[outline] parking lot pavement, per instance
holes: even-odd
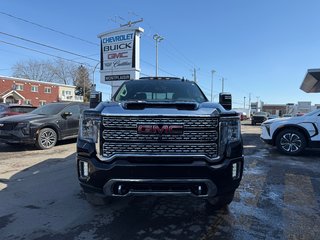
[[[209,210],[203,200],[188,198],[152,197],[119,199],[104,207],[92,207],[86,202],[78,184],[75,162],[75,142],[68,142],[49,150],[41,151],[32,148],[0,146],[0,239],[160,239],[317,239],[320,235],[320,152],[316,150],[307,150],[305,156],[291,157],[279,154],[276,150],[260,141],[259,136],[260,126],[242,125],[245,154],[245,166],[243,179],[234,200],[227,209],[216,211]]]

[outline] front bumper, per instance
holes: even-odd
[[[268,125],[262,124],[261,128],[261,132],[260,139],[266,143],[270,145],[273,145],[273,140],[270,133],[270,126]]]
[[[97,193],[107,196],[153,195],[190,195],[198,197],[212,197],[226,194],[234,191],[239,185],[242,177],[243,167],[243,156],[224,160],[218,164],[210,164],[203,160],[197,160],[186,163],[171,163],[165,162],[166,163],[153,162],[152,158],[149,163],[142,163],[130,162],[130,159],[120,159],[110,163],[102,162],[94,156],[89,157],[78,153],[77,155],[78,175],[80,183],[85,192]],[[84,176],[83,167],[84,161],[88,166],[88,176]]]
[[[21,130],[0,130],[0,142],[5,143],[13,143],[30,144],[34,144],[35,140],[33,136],[33,135],[28,134],[28,135],[23,134]]]

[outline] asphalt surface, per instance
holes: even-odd
[[[242,129],[245,148],[245,168],[242,182],[236,193],[234,201],[227,208],[217,211],[210,210],[203,200],[191,198],[155,197],[125,198],[115,201],[109,205],[98,207],[94,207],[87,203],[78,183],[75,162],[75,141],[64,142],[50,150],[40,151],[30,147],[16,147],[0,144],[0,239],[41,239],[45,240],[78,239],[184,239],[320,239],[320,150],[307,150],[303,156],[291,157],[279,154],[277,150],[259,141],[260,126],[243,125]]]

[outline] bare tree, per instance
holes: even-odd
[[[12,68],[14,77],[24,78],[33,80],[51,82],[73,85],[75,81],[76,77],[77,70],[79,66],[75,64],[61,59],[47,60],[33,60],[31,59],[26,61],[21,61],[15,64]]]
[[[76,73],[79,66],[75,64],[71,63],[61,59],[57,59],[53,61],[50,67],[50,71],[52,72],[53,76],[54,82],[66,84],[70,85],[74,84],[76,77]]]
[[[49,70],[51,65],[51,62],[47,60],[45,61],[34,60],[30,59],[31,60],[17,62],[12,68],[14,77],[24,78],[33,80],[42,81],[53,82],[53,73]]]

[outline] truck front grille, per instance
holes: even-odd
[[[165,117],[167,118],[159,117],[129,117],[131,116],[126,117],[120,116],[122,117],[103,117],[103,123],[104,127],[113,128],[136,128],[138,124],[142,123],[145,124],[179,124],[184,125],[185,128],[217,128],[218,124],[218,118],[200,117]]]
[[[164,135],[152,134],[148,135],[138,134],[136,130],[128,130],[122,131],[109,129],[105,129],[102,133],[102,137],[108,142],[121,142],[125,141],[134,142],[146,142],[144,141],[151,142],[165,141],[198,142],[208,142],[217,140],[218,136],[217,130],[199,131],[190,131],[186,130],[183,134],[179,135]]]
[[[118,144],[104,142],[103,147],[103,155],[109,158],[118,153],[126,155],[133,155],[131,154],[140,155],[160,155],[158,156],[165,155],[178,155],[176,156],[189,155],[198,156],[205,155],[212,158],[217,156],[217,143],[207,144],[170,144],[166,143],[146,144],[141,144],[137,143],[133,144],[128,143]]]
[[[176,156],[187,157],[189,156],[204,157],[211,159],[218,157],[219,129],[218,118],[214,117],[144,117],[102,116],[100,144],[100,153],[104,158],[109,159],[120,156],[146,156],[150,155],[155,156]],[[142,134],[138,131],[138,125],[152,125],[161,126],[165,125],[172,126],[178,125],[183,127],[183,131],[176,134],[165,133],[160,131],[154,133]]]

